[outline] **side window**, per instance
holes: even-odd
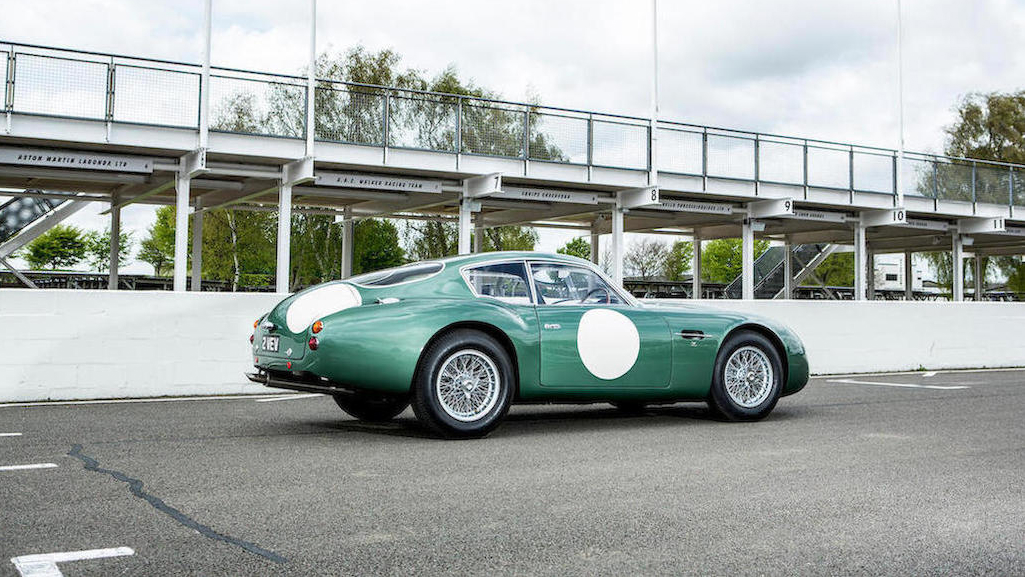
[[[532,305],[529,286],[524,264],[520,262],[512,262],[486,265],[465,270],[464,275],[471,289],[477,296],[494,298],[511,304],[524,305]]]
[[[622,302],[617,293],[600,277],[589,269],[576,266],[559,264],[533,263],[531,267],[532,278],[538,295],[539,304],[552,305],[607,304],[621,304]]]

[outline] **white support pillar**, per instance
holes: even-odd
[[[753,221],[750,219],[745,219],[742,225],[742,269],[741,273],[742,279],[742,298],[745,300],[754,300],[754,238]]]
[[[175,231],[174,261],[173,270],[173,291],[182,292],[186,291],[188,243],[188,222],[190,199],[190,185],[191,177],[186,173],[179,173],[176,177],[176,208]]]
[[[616,205],[612,212],[612,236],[611,240],[612,276],[612,280],[617,287],[623,287],[624,265],[624,244],[625,240],[624,229],[624,220],[625,210]]]
[[[279,203],[277,235],[276,276],[276,293],[289,293],[291,224],[292,194],[292,182],[281,181],[279,192]]]
[[[347,206],[343,208],[342,232],[342,248],[341,279],[349,278],[352,274],[352,269],[354,249],[353,241],[354,239],[354,222],[352,219],[352,206]]]
[[[111,199],[111,223],[110,232],[109,271],[108,290],[118,290],[119,265],[120,241],[120,224],[121,210],[118,206],[119,200],[119,194],[113,193]]]
[[[867,270],[866,274],[867,292],[867,300],[875,300],[875,263],[874,259],[875,255],[873,251],[869,250],[866,252]]]
[[[905,251],[904,256],[905,297],[905,301],[912,301],[914,298],[914,281],[913,258],[913,253],[910,251]]]
[[[208,148],[209,116],[209,105],[211,89],[210,75],[211,65],[212,10],[212,0],[204,0],[204,30],[201,78],[199,118],[199,137],[198,148]]]
[[[202,291],[202,248],[203,226],[203,216],[204,212],[201,209],[201,199],[197,198],[195,205],[195,209],[192,216],[192,261],[191,290],[197,292]]]
[[[974,254],[974,301],[983,301],[985,274],[982,265],[982,261],[983,257],[978,254]]]
[[[458,220],[458,254],[462,255],[469,254],[471,249],[472,210],[472,200],[464,195],[460,202]]]
[[[597,265],[600,264],[600,234],[592,225],[592,230],[590,236],[590,259],[592,263]]]
[[[788,300],[793,299],[793,281],[794,277],[793,270],[793,246],[789,236],[784,239],[783,272],[784,276],[783,293],[783,298]]]
[[[695,230],[693,234],[692,278],[692,299],[698,299],[702,298],[702,283],[701,279],[702,269],[701,265],[702,253],[702,243],[699,231]]]
[[[473,214],[474,227],[473,238],[473,253],[479,253],[483,252],[483,240],[484,234],[483,217],[483,213],[479,212]]]
[[[952,300],[956,302],[960,302],[964,301],[964,263],[963,240],[962,236],[958,233],[954,233],[952,239]]]
[[[314,156],[315,130],[315,107],[316,85],[316,17],[317,13],[316,0],[310,0],[311,17],[310,22],[310,39],[307,81],[306,109],[306,156],[310,157]]]
[[[867,270],[868,272],[867,260],[866,228],[862,222],[855,223],[854,234],[854,300],[860,301],[866,299],[867,285]]]

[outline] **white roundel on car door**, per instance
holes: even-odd
[[[638,357],[640,343],[639,334],[635,325],[626,315],[610,309],[599,308],[586,311],[581,318],[577,333],[577,347],[581,360],[588,371],[598,378],[606,380],[616,379],[627,373],[634,365]]]
[[[315,321],[326,316],[345,309],[361,305],[362,300],[358,291],[350,285],[343,283],[325,285],[302,294],[295,298],[289,306],[286,315],[286,323],[289,330],[294,333],[302,332]]]

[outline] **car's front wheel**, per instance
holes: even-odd
[[[742,421],[762,419],[772,411],[780,395],[783,373],[782,359],[776,349],[766,337],[753,331],[740,331],[730,336],[720,349],[716,362],[708,403],[713,412],[725,420]]]
[[[447,333],[430,345],[424,354],[415,379],[412,405],[416,416],[429,428],[445,437],[482,437],[498,426],[508,410],[515,386],[512,363],[504,347],[489,335],[475,330],[461,329]]]
[[[410,404],[408,398],[402,397],[375,397],[353,394],[332,395],[336,403],[343,411],[361,421],[376,422],[382,422],[389,421],[403,412]]]

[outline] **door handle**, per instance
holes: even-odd
[[[708,335],[699,330],[688,330],[684,329],[686,330],[682,330],[678,333],[683,339],[690,340],[701,340],[709,337],[712,335]]]

